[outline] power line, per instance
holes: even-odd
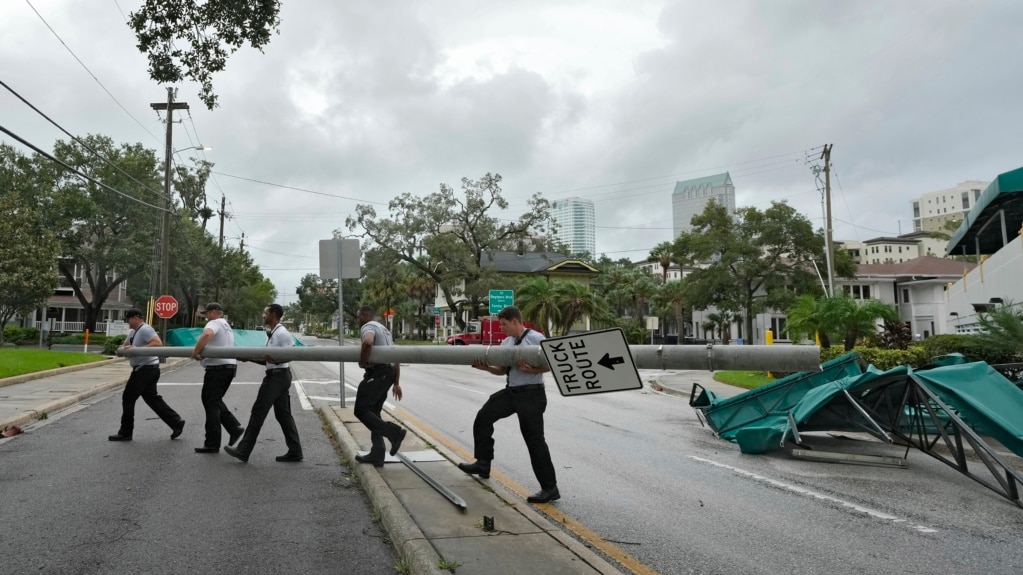
[[[384,202],[366,201],[351,197],[327,193],[269,182],[245,177],[221,172],[213,171],[212,173],[228,177],[265,185],[307,193],[366,203],[381,205],[388,205]]]
[[[69,132],[59,124],[44,113],[4,82],[0,79],[0,85],[6,89],[22,102],[92,154],[102,160],[123,175],[136,184],[160,198],[166,199],[165,194],[152,188],[146,184],[139,181],[130,174],[126,172],[119,166],[100,153],[89,146],[83,141]]]
[[[32,4],[30,0],[24,0],[37,15],[43,23],[64,47],[68,52],[95,81],[114,102],[145,131],[152,137],[159,142],[161,140],[155,135],[123,106],[74,52],[55,31]]]
[[[0,130],[42,156],[59,165],[83,179],[126,198],[146,206],[154,208],[162,212],[168,212],[165,208],[153,205],[120,191],[115,189],[108,185],[98,181],[53,156],[36,146],[0,125]]]

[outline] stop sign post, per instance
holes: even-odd
[[[178,313],[178,303],[174,297],[169,295],[163,295],[155,300],[154,308],[154,312],[160,319],[169,319]]]

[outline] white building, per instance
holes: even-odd
[[[672,197],[673,229],[673,237],[677,237],[683,232],[691,231],[691,221],[692,217],[703,213],[709,202],[713,199],[720,205],[724,206],[729,214],[735,214],[735,189],[728,172],[690,180],[676,182]]]
[[[938,237],[932,237],[931,232],[921,231],[893,237],[879,237],[864,241],[836,241],[836,249],[845,249],[856,264],[896,264],[927,256],[943,257],[947,241]]]
[[[912,201],[913,219],[913,231],[944,231],[945,223],[951,221],[962,221],[964,217],[975,205],[982,191],[988,186],[990,182],[970,180],[959,183],[956,187],[924,194]]]
[[[573,197],[561,200],[557,200],[552,203],[551,215],[558,225],[557,237],[560,241],[568,245],[572,254],[587,254],[590,258],[596,254],[595,241],[595,220],[594,205],[591,200]]]

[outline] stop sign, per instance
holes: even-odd
[[[156,299],[154,311],[159,318],[165,319],[169,319],[178,313],[178,303],[174,297],[169,295],[163,295]]]

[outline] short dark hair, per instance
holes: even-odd
[[[360,314],[368,314],[371,316],[375,317],[375,308],[369,305],[365,305],[360,308],[358,312]]]
[[[205,310],[207,312],[216,310],[219,311],[224,311],[223,306],[219,303],[215,302],[211,302],[206,305]]]
[[[124,319],[128,319],[134,317],[143,317],[143,314],[141,310],[137,308],[129,308],[124,314]]]
[[[271,303],[266,306],[266,310],[267,308],[279,321],[283,316],[284,311],[282,306],[276,303]]]
[[[521,312],[516,306],[508,306],[502,309],[501,309],[497,316],[498,319],[513,320],[517,320],[521,322],[523,320]]]

